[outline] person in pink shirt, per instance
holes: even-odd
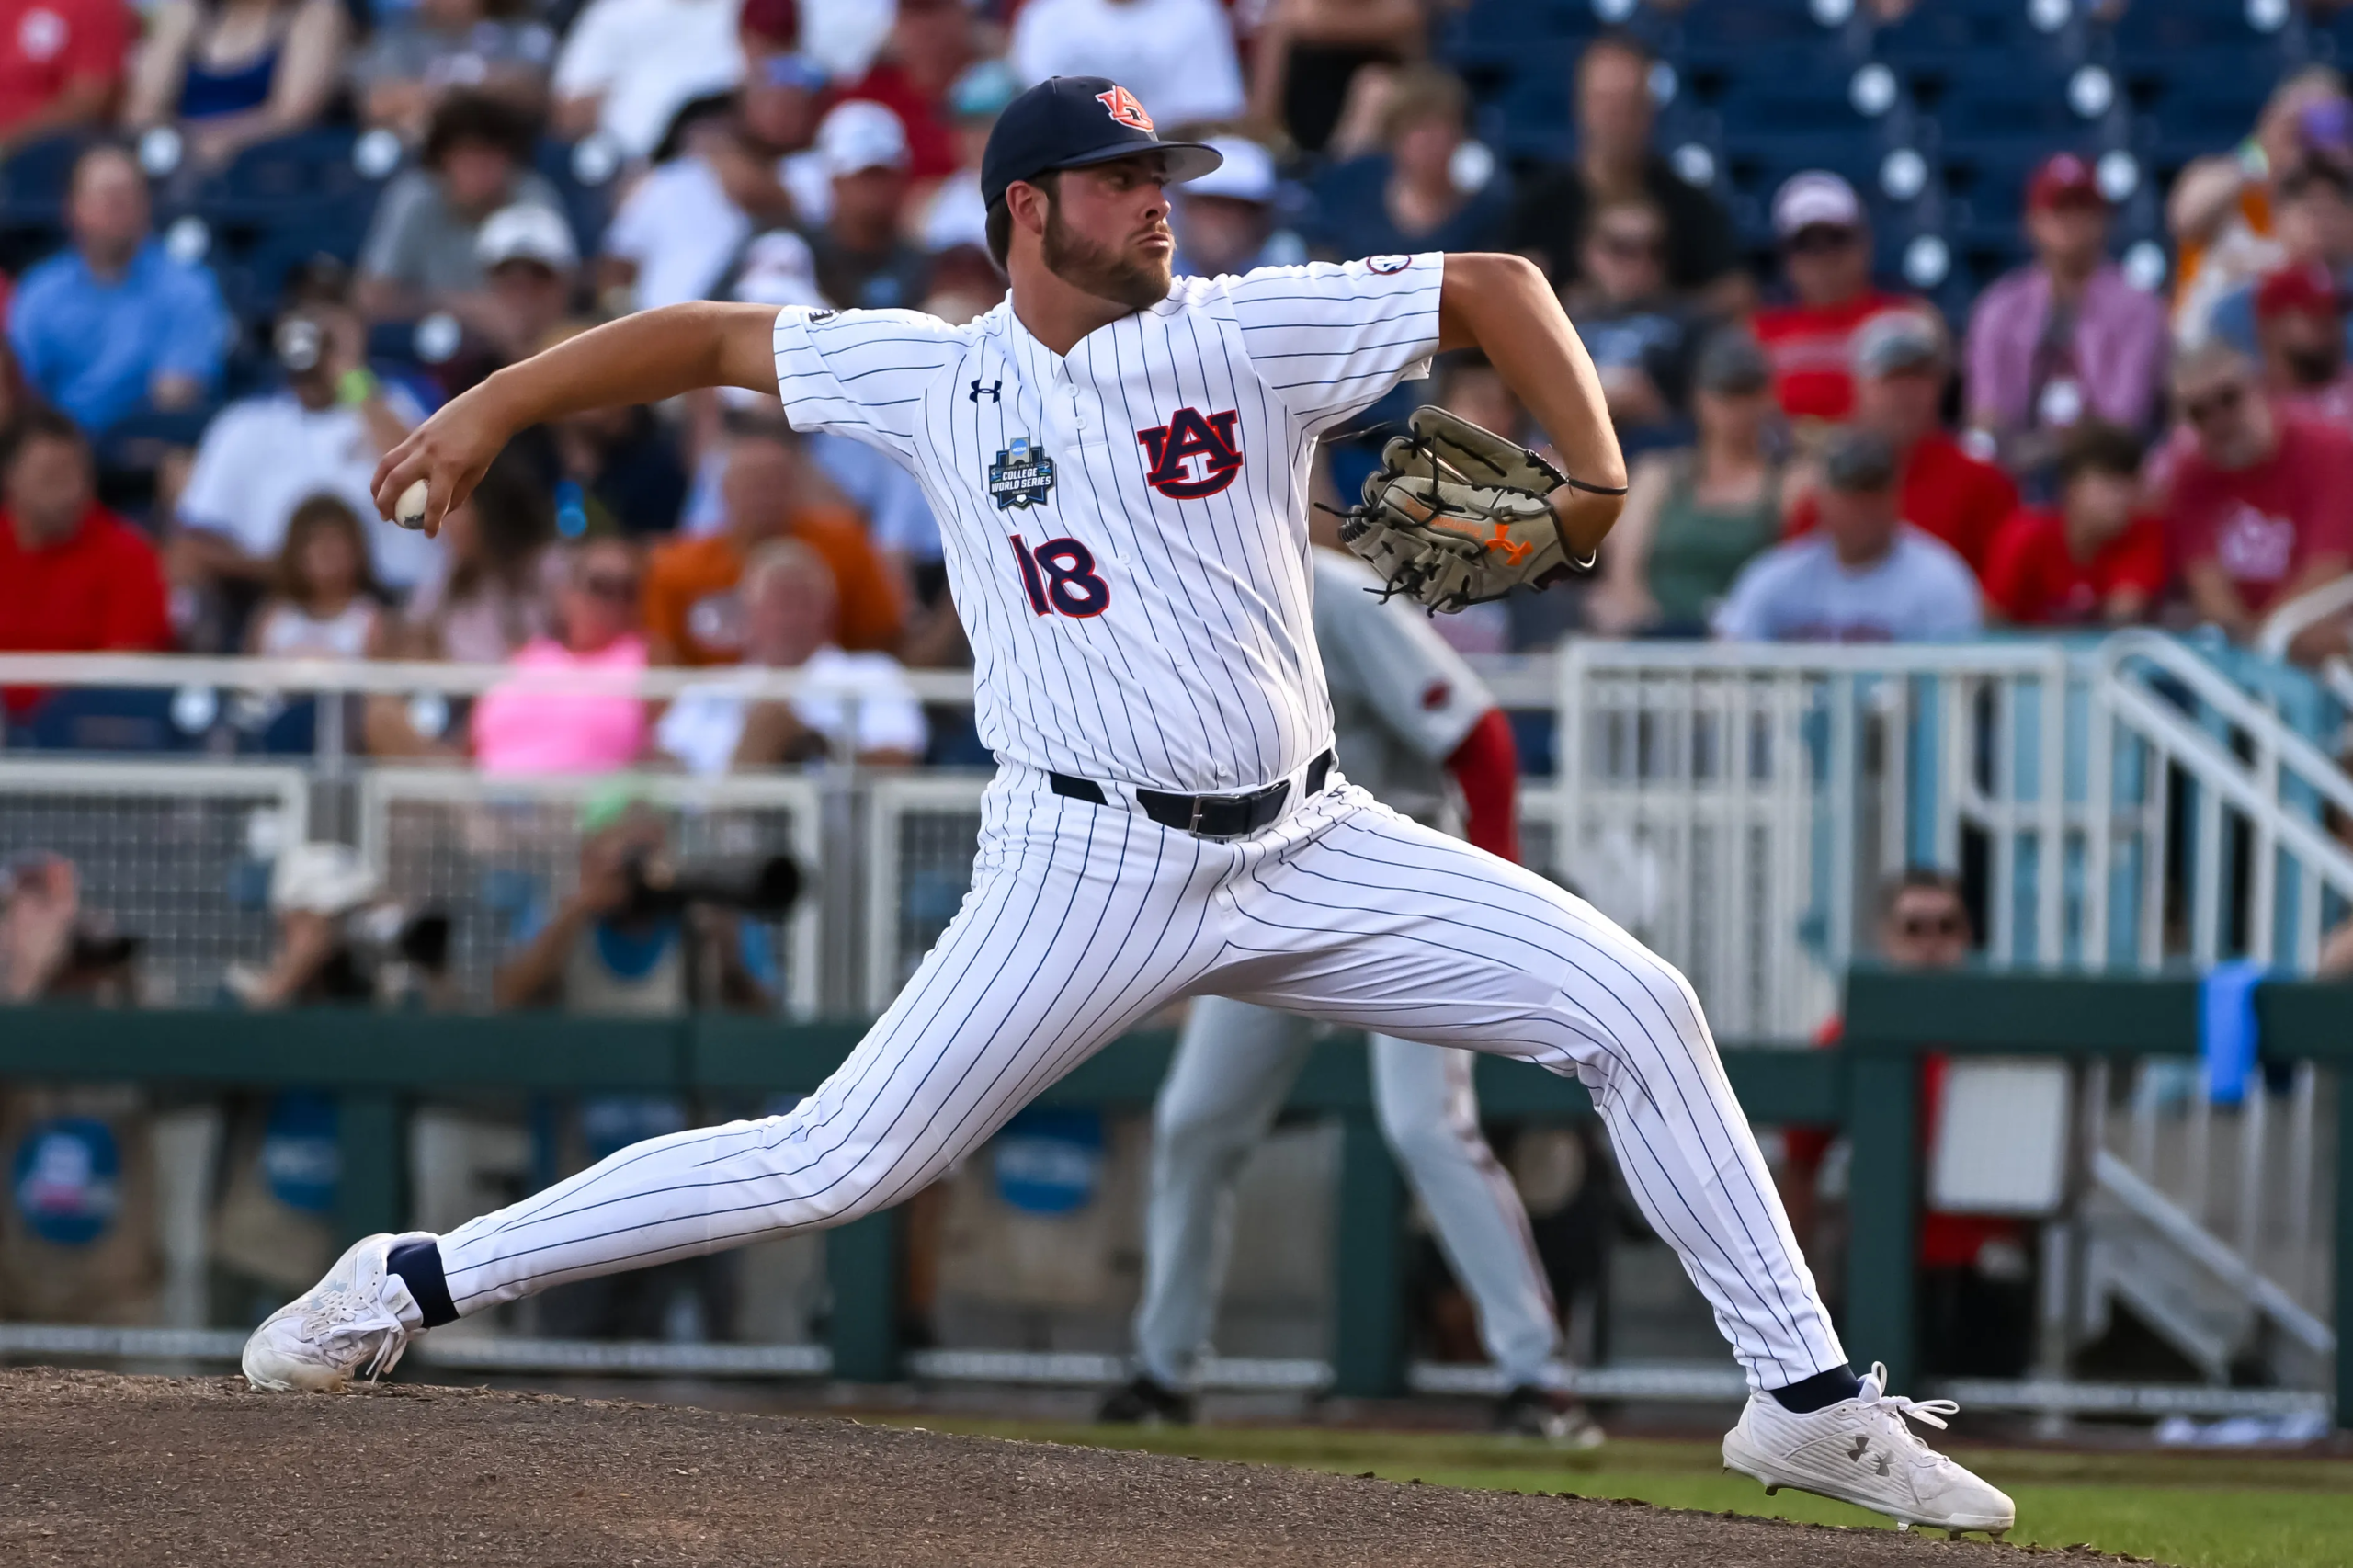
[[[486,691],[472,709],[472,731],[474,757],[485,774],[603,773],[628,767],[646,754],[650,733],[645,701],[622,692],[562,689],[528,678]],[[517,650],[508,664],[528,677],[578,672],[631,675],[648,667],[648,646],[639,626],[641,575],[636,551],[620,539],[600,539],[583,544],[574,551],[558,603],[559,635],[536,637]]]

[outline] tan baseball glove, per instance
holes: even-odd
[[[1600,494],[1623,494],[1572,480],[1530,449],[1435,405],[1423,405],[1408,420],[1408,434],[1392,438],[1383,449],[1381,466],[1364,483],[1361,503],[1343,515],[1340,540],[1383,579],[1389,594],[1404,594],[1436,612],[1452,612],[1502,597],[1518,585],[1541,588],[1567,575],[1591,572],[1597,557],[1572,560],[1559,534],[1549,495],[1563,485]]]

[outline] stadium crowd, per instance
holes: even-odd
[[[1877,275],[1870,199],[1840,173],[1807,168],[1777,181],[1753,233],[1660,142],[1657,62],[1633,31],[1594,35],[1558,84],[1575,133],[1563,160],[1514,159],[1474,139],[1475,97],[1445,61],[1429,0],[385,0],[373,9],[325,0],[10,0],[0,35],[0,156],[60,165],[62,244],[12,279],[0,394],[0,650],[159,649],[511,663],[520,669],[767,665],[813,677],[790,705],[747,704],[723,680],[661,712],[609,699],[494,691],[460,706],[376,699],[358,728],[369,753],[525,771],[772,765],[846,748],[875,760],[975,758],[969,732],[926,722],[900,672],[965,659],[933,518],[912,480],[854,442],[790,431],[771,403],[727,394],[585,415],[526,433],[434,541],[377,520],[368,487],[377,456],[435,404],[501,366],[613,314],[701,297],[831,308],[908,306],[962,322],[1000,301],[975,169],[993,117],[1024,84],[1055,74],[1106,74],[1131,88],[1166,131],[1214,136],[1225,165],[1174,195],[1180,270],[1209,271],[1437,248],[1521,250],[1544,266],[1593,354],[1633,468],[1632,494],[1595,582],[1442,620],[1465,652],[1529,651],[1569,634],[1851,641],[1968,637],[1985,628],[2210,623],[2244,641],[2273,608],[2353,568],[2353,398],[2346,290],[2353,278],[2353,97],[2325,65],[2290,71],[2240,145],[2189,163],[2170,189],[2171,290],[2154,292],[2111,259],[2111,195],[2091,156],[2052,144],[2025,183],[2020,256],[1960,318]],[[165,210],[280,147],[339,126],[382,165],[365,225],[227,276]],[[1322,455],[1327,500],[1353,493],[1388,426],[1429,396],[1488,425],[1535,435],[1494,372],[1461,360],[1392,396]],[[13,744],[39,742],[40,693],[7,696]],[[2306,661],[2346,648],[2342,617],[2297,640]]]

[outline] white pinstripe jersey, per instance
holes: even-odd
[[[1193,794],[1245,790],[1290,776],[1332,743],[1332,713],[1312,623],[1313,578],[1305,526],[1309,468],[1316,437],[1427,367],[1437,347],[1442,256],[1431,254],[1176,279],[1166,301],[1097,330],[1060,358],[1030,335],[1006,302],[961,328],[914,312],[781,312],[773,339],[781,399],[795,429],[836,431],[882,449],[915,474],[940,521],[949,586],[974,651],[979,737],[998,757],[1050,771]]]

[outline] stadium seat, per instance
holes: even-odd
[[[175,691],[85,687],[59,689],[48,695],[27,715],[6,725],[9,748],[119,753],[182,752],[198,748],[204,741],[203,728],[190,733],[175,721]]]

